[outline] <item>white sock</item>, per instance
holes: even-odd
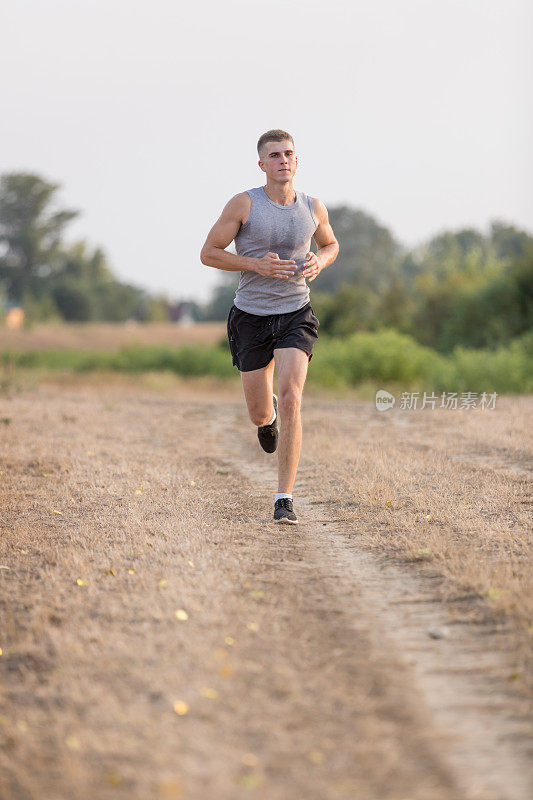
[[[272,418],[269,422],[265,423],[265,425],[272,425],[275,420],[277,415],[275,411],[274,410],[274,414]]]
[[[277,492],[275,497],[275,501],[276,503],[279,499],[286,498],[290,498],[292,501],[293,497],[292,494],[286,493],[281,493]]]

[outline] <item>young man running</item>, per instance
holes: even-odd
[[[238,193],[226,204],[220,217],[209,232],[200,257],[203,264],[224,270],[241,272],[234,303],[228,315],[227,328],[233,363],[239,369],[250,419],[258,428],[259,443],[266,452],[273,453],[278,445],[278,409],[282,420],[279,436],[278,467],[278,491],[275,498],[274,522],[294,524],[298,522],[293,506],[293,490],[301,449],[302,430],[300,409],[303,390],[313,346],[318,336],[319,320],[313,315],[306,278],[311,281],[337,258],[339,246],[329,223],[327,209],[321,201],[292,188],[297,162],[292,136],[283,130],[271,130],[261,136],[258,142],[259,166],[266,175],[266,185]],[[277,372],[279,399],[273,392],[274,366]],[[234,239],[237,255],[225,251]],[[316,254],[310,252],[311,236],[319,249]]]

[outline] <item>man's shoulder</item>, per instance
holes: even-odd
[[[313,210],[314,215],[319,223],[326,219],[327,219],[327,210],[325,205],[319,198],[313,197],[309,195],[312,202]]]
[[[250,213],[251,203],[249,192],[245,190],[234,195],[226,204],[225,211],[228,215],[239,219],[242,223],[246,220]]]
[[[227,205],[238,206],[250,202],[250,196],[247,189],[238,193],[232,196],[228,201]]]

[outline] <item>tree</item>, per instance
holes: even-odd
[[[203,315],[204,319],[220,321],[226,320],[230,309],[233,303],[240,276],[240,272],[230,271],[223,275],[219,284],[213,289],[210,300],[204,309]]]
[[[59,269],[58,258],[63,230],[68,223],[78,215],[79,211],[69,210],[53,210],[51,206],[60,184],[53,184],[34,174],[22,173],[10,173],[0,176],[0,246],[3,250],[0,254],[0,278],[5,282],[8,299],[19,303],[25,292],[33,290],[40,277],[50,274]]]
[[[107,263],[106,257],[102,249],[97,247],[90,254],[87,242],[84,240],[79,240],[65,248],[63,246],[57,256],[58,268],[60,274],[77,279],[83,279],[93,283],[104,281],[112,281],[114,278],[111,270]]]
[[[363,285],[376,292],[388,285],[392,276],[398,273],[402,249],[388,229],[380,225],[374,218],[360,210],[354,210],[344,205],[329,210],[329,219],[340,246],[339,254],[333,265],[322,272],[317,280],[317,287],[322,291],[334,291],[342,284]]]
[[[415,308],[411,318],[411,334],[421,343],[433,347],[442,352],[450,352],[457,343],[467,347],[495,347],[526,330],[530,316],[527,298],[531,290],[531,253],[533,238],[525,232],[493,221],[489,237],[473,229],[442,232],[418,250],[410,265],[411,285]]]
[[[329,335],[343,337],[356,331],[371,330],[379,326],[379,322],[376,312],[378,297],[371,289],[365,286],[356,286],[346,283],[338,287],[335,293],[330,293],[319,291],[314,291],[312,297],[313,309],[320,321],[320,331]]]
[[[450,351],[456,343],[461,343],[464,347],[481,348],[496,348],[525,333],[533,328],[533,244],[524,250],[524,255],[512,264],[507,274],[502,275],[480,287],[476,286],[467,286],[459,292],[452,305],[448,319],[443,324],[438,343],[438,348],[443,351]]]
[[[411,328],[410,322],[415,309],[414,299],[409,291],[408,292],[406,281],[400,277],[393,276],[389,285],[385,287],[381,294],[377,305],[376,314],[382,326],[394,328],[400,332],[410,332]]]
[[[93,320],[95,316],[95,305],[93,297],[89,289],[84,282],[71,277],[64,277],[53,288],[52,294],[55,304],[64,320],[72,322],[85,322]]]
[[[516,260],[526,256],[528,252],[531,252],[531,247],[533,243],[533,237],[524,231],[519,230],[515,227],[496,220],[491,223],[491,240],[499,258]]]
[[[81,240],[66,246],[62,240],[65,226],[78,215],[78,211],[54,208],[55,194],[61,185],[47,181],[37,175],[25,173],[11,173],[0,176],[0,285],[9,301],[23,304],[28,322],[59,317],[69,321],[88,321],[92,320],[121,321],[131,318],[142,320],[168,318],[166,302],[151,297],[146,290],[116,281],[101,248],[90,249],[86,241]]]

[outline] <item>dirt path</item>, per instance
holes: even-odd
[[[533,785],[524,768],[530,755],[527,717],[520,719],[519,701],[512,712],[504,682],[510,670],[501,653],[506,644],[500,640],[498,649],[487,648],[487,636],[506,637],[495,625],[463,624],[459,634],[435,640],[427,631],[447,634],[450,617],[436,595],[434,581],[374,556],[355,544],[348,526],[331,518],[331,508],[313,501],[313,490],[308,488],[303,466],[296,486],[297,506],[303,522],[298,531],[305,542],[302,553],[306,566],[292,578],[299,583],[301,596],[318,595],[315,614],[323,603],[332,619],[341,620],[356,636],[347,639],[345,630],[336,630],[332,650],[340,670],[354,668],[354,649],[360,650],[360,637],[365,636],[372,650],[371,663],[385,665],[383,677],[392,705],[410,734],[405,742],[407,752],[415,753],[416,760],[427,760],[422,744],[433,743],[433,757],[440,753],[441,763],[430,763],[434,778],[439,769],[455,788],[456,796],[478,798],[525,798],[531,795]],[[246,421],[238,410],[231,426],[212,419],[212,428],[224,431],[218,438],[221,452],[227,454],[238,447],[238,456],[227,461],[267,498],[276,484],[276,469],[272,460],[244,444],[239,433]],[[262,540],[264,552],[257,561],[270,560],[282,559],[285,548],[272,530],[269,537]],[[430,796],[419,775],[416,779],[419,796]],[[399,690],[395,697],[391,675],[392,665]],[[413,709],[422,707],[427,717],[417,717]],[[500,677],[502,686],[499,693],[494,677]],[[295,538],[291,529],[287,538]],[[357,678],[364,681],[364,673]]]
[[[161,393],[126,385],[38,387],[7,399],[3,472],[6,508],[0,591],[3,626],[0,721],[2,798],[149,798],[303,800],[350,798],[361,800],[522,800],[531,796],[529,702],[513,675],[515,634],[509,625],[477,613],[476,601],[467,596],[448,602],[441,573],[365,547],[361,531],[341,512],[348,502],[339,477],[327,473],[329,435],[322,441],[325,463],[316,460],[319,432],[304,453],[295,493],[302,524],[281,529],[270,522],[276,463],[259,449],[239,393],[182,388]],[[309,399],[306,408],[307,422],[329,419],[324,431],[345,437],[354,404]],[[376,412],[363,402],[356,408],[360,425],[348,447],[372,439]],[[433,421],[418,431],[417,447],[434,446],[436,431]],[[428,635],[428,628],[451,633],[437,640]],[[176,609],[186,610],[188,619],[177,619]]]

